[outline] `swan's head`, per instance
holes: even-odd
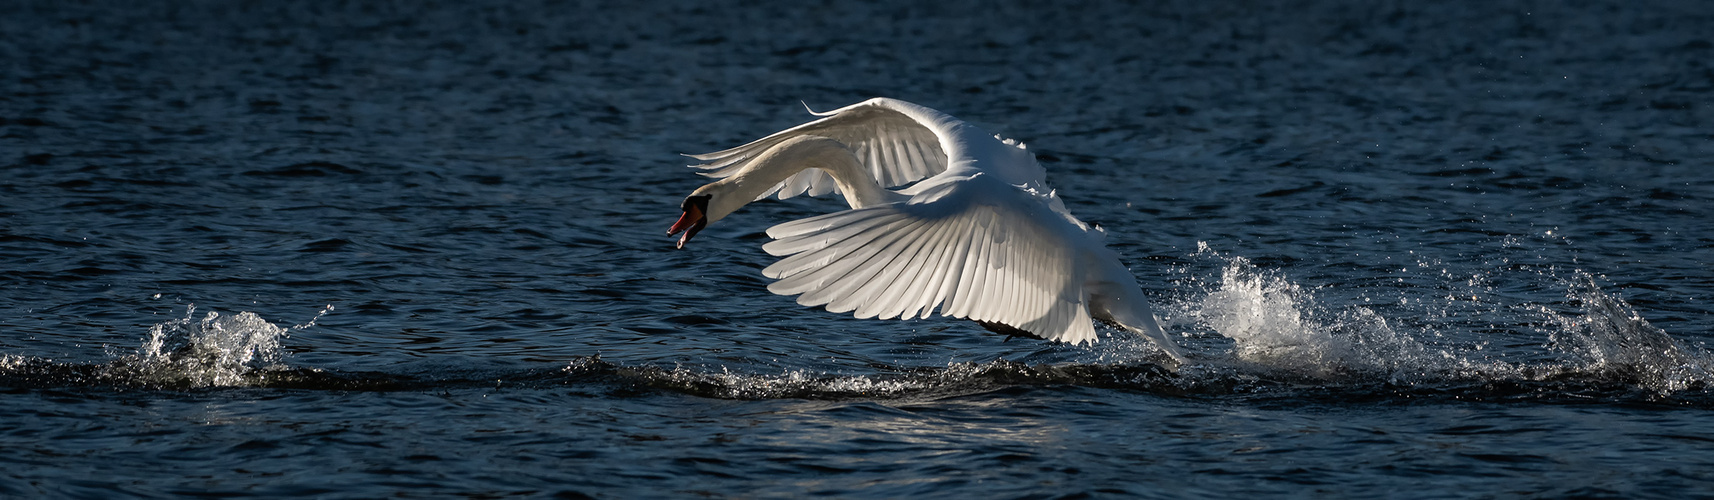
[[[756,194],[743,192],[743,187],[729,178],[702,186],[685,198],[681,205],[682,215],[669,230],[669,235],[685,232],[676,244],[681,249],[687,242],[708,225],[724,218],[755,199]]]
[[[710,220],[707,215],[709,202],[713,196],[707,194],[694,193],[685,198],[681,205],[682,215],[669,229],[668,236],[684,232],[677,242],[677,248],[682,249],[688,241],[709,224]]]

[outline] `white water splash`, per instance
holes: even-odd
[[[25,365],[28,361],[28,357],[6,353],[0,355],[0,373],[16,370],[20,367]]]
[[[1187,319],[1233,341],[1233,354],[1237,360],[1271,371],[1287,371],[1324,378],[1354,372],[1383,372],[1397,376],[1411,372],[1456,370],[1468,367],[1451,365],[1444,362],[1455,357],[1433,355],[1425,346],[1409,336],[1395,330],[1388,320],[1366,307],[1356,306],[1339,311],[1326,311],[1313,293],[1282,277],[1255,269],[1246,258],[1234,257],[1228,260],[1218,284],[1186,308],[1184,315]]]
[[[1307,294],[1295,284],[1280,278],[1256,273],[1245,258],[1234,258],[1223,272],[1219,287],[1201,299],[1201,307],[1191,311],[1190,316],[1227,338],[1234,340],[1238,358],[1258,363],[1294,366],[1326,366],[1343,357],[1340,348],[1326,329],[1305,317]]]
[[[227,315],[211,311],[197,319],[195,305],[189,305],[184,317],[153,325],[135,355],[124,357],[114,364],[115,368],[141,382],[196,387],[250,385],[257,373],[284,368],[281,362],[284,354],[280,343],[293,331],[313,326],[315,321],[333,309],[331,304],[305,324],[287,328],[279,327],[250,311]]]

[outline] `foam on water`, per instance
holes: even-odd
[[[707,397],[727,399],[895,400],[944,398],[1020,386],[1080,385],[1121,387],[1154,392],[1176,392],[1179,384],[1169,370],[1156,365],[1028,364],[1004,360],[952,363],[942,367],[878,367],[882,372],[868,375],[835,374],[796,369],[785,370],[777,374],[737,372],[725,367],[714,369],[682,366],[671,368],[618,366],[592,357],[575,360],[563,370],[572,374],[602,373],[615,375],[618,381]]]
[[[929,386],[928,381],[905,379],[885,379],[867,376],[832,375],[800,369],[787,370],[777,375],[737,373],[723,366],[718,373],[696,371],[679,367],[668,374],[669,379],[704,383],[716,389],[715,396],[748,399],[768,399],[810,394],[842,394],[851,396],[887,397],[913,390],[920,390]]]

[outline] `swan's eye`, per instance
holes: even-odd
[[[711,199],[711,195],[693,195],[685,198],[681,204],[681,210],[688,212],[693,208],[702,213],[706,213],[708,204]]]

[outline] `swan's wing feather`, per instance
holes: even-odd
[[[901,318],[926,317],[937,308],[942,315],[1005,324],[1048,339],[1077,343],[1096,340],[1078,263],[1088,239],[1083,230],[1053,211],[1041,194],[1029,193],[981,175],[932,187],[914,200],[844,211],[777,225],[767,231],[775,239],[764,247],[770,254],[786,257],[763,271],[766,276],[777,279],[768,289],[783,295],[799,295],[799,304],[825,307],[832,312],[854,312],[857,317]]]
[[[891,99],[878,98],[824,113],[813,113],[821,118],[724,151],[686,156],[707,162],[693,167],[704,169],[703,175],[719,178],[730,176],[743,168],[750,160],[773,146],[793,137],[808,135],[828,137],[845,144],[865,166],[877,182],[884,187],[894,187],[918,181],[946,170],[949,161],[939,135],[950,117],[930,109]],[[783,199],[807,193],[813,196],[837,192],[833,179],[820,169],[808,169],[793,175],[762,195],[758,199],[775,195]]]

